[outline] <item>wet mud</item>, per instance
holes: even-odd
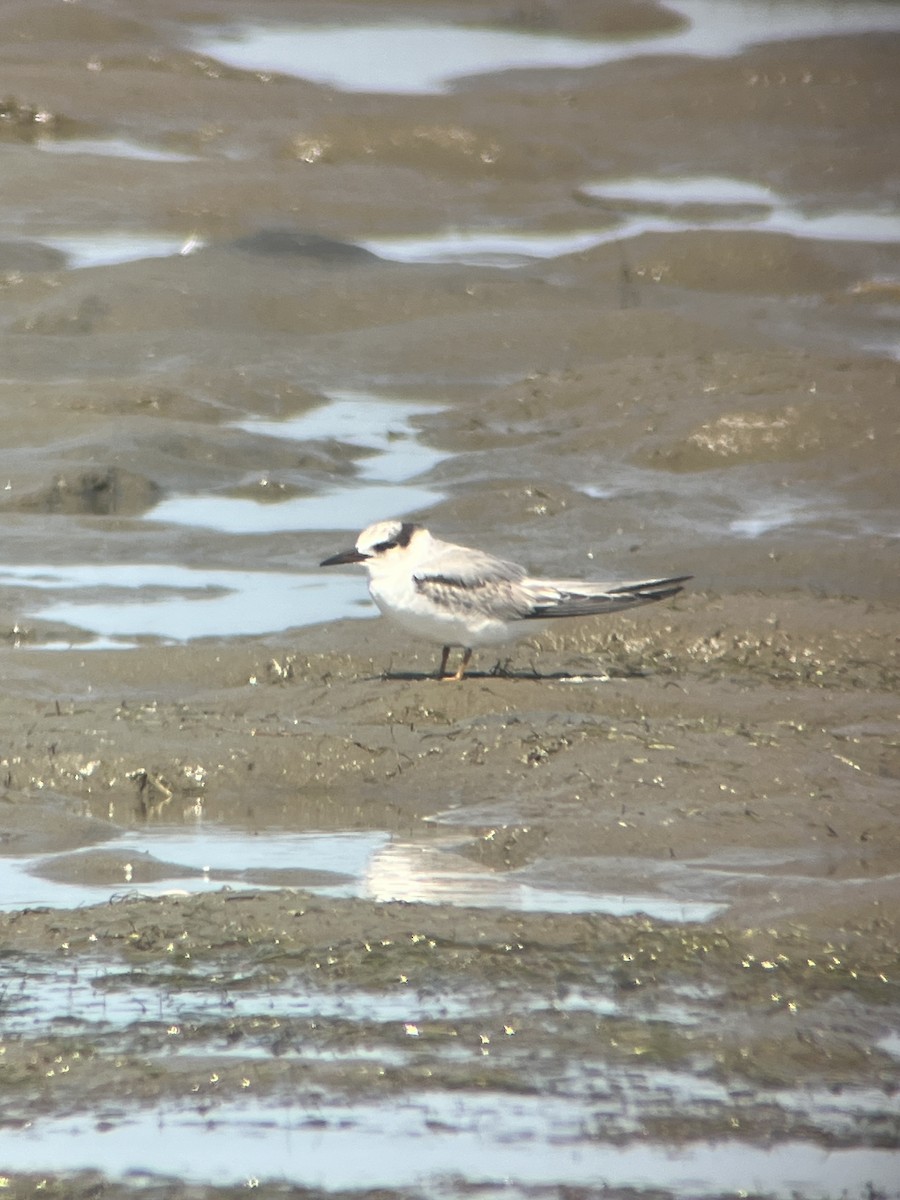
[[[863,1144],[877,1157],[896,1145],[897,875],[896,659],[888,655],[895,611],[862,602],[702,595],[679,600],[677,610],[546,637],[519,650],[502,675],[479,670],[464,686],[431,680],[431,653],[373,638],[369,622],[309,632],[301,655],[291,639],[231,646],[54,655],[52,691],[41,651],[18,652],[13,702],[5,700],[4,853],[30,857],[38,876],[105,890],[106,902],[61,909],[32,907],[3,914],[4,1131],[25,1136],[48,1113],[96,1132],[155,1113],[164,1122],[253,1129],[259,1103],[288,1129],[366,1126],[365,1106],[411,1106],[453,1130],[470,1121],[448,1097],[489,1095],[484,1113],[503,1112],[518,1097],[551,1096],[575,1105],[589,1125],[563,1135],[579,1145],[625,1144],[639,1133],[656,1145],[811,1143],[838,1151]],[[443,903],[439,881],[416,902],[316,895],[340,876],[257,867],[205,878],[212,891],[195,896],[160,848],[115,853],[121,829],[154,830],[201,819],[241,829],[248,847],[272,829],[385,830],[437,863],[448,854],[534,890],[536,911],[511,911],[509,904]],[[557,890],[645,895],[670,907],[664,918],[541,909]],[[701,924],[680,915],[701,901],[710,907]],[[141,896],[156,879],[177,894]],[[92,1182],[74,1175],[70,1195]]]
[[[0,19],[7,98],[0,105],[3,466],[0,481],[0,1182],[10,1197],[380,1195],[893,1197],[900,1177],[900,777],[897,531],[898,249],[894,134],[898,37],[880,5],[843,30],[764,35],[758,9],[742,5],[749,43],[692,4],[377,5],[381,22],[467,25],[605,47],[597,61],[449,76],[393,94],[380,77],[337,85],[214,58],[248,14],[231,3],[8,6]],[[369,518],[398,513],[554,576],[695,576],[678,599],[628,615],[552,625],[496,656],[480,651],[464,684],[434,681],[437,653],[374,617],[360,581],[316,572]],[[373,8],[320,3],[304,20],[366,24]],[[286,28],[298,14],[272,2],[252,19]]]

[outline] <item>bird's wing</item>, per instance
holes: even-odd
[[[524,567],[512,562],[498,558],[483,551],[432,539],[427,564],[416,570],[416,576],[442,576],[465,585],[473,586],[505,581],[520,581],[526,574]]]
[[[428,564],[415,570],[413,577],[417,590],[439,607],[468,614],[477,612],[485,617],[508,621],[599,614],[638,606],[675,596],[690,576],[630,582],[594,582],[536,579],[527,577],[523,567],[477,550],[435,540]]]
[[[529,595],[531,602],[530,611],[524,614],[526,619],[543,619],[555,617],[582,616],[612,612],[666,599],[683,591],[682,585],[690,576],[621,583],[598,583],[578,581],[524,579],[520,586]]]
[[[521,583],[526,573],[521,566],[478,551],[443,543],[427,567],[418,568],[413,575],[416,589],[438,607],[467,614],[478,613],[485,617],[507,621],[527,618],[532,606],[531,597]]]

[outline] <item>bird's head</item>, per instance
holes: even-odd
[[[387,520],[372,524],[361,532],[353,549],[340,552],[321,562],[319,566],[328,566],[359,563],[369,565],[388,560],[408,549],[413,539],[417,534],[426,532],[422,526],[397,520]]]

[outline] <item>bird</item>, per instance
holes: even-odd
[[[367,568],[369,592],[380,611],[412,634],[443,648],[437,678],[463,681],[475,647],[504,644],[536,631],[536,623],[549,619],[606,613],[667,599],[681,592],[690,575],[630,582],[587,582],[530,577],[524,567],[480,550],[440,540],[421,524],[392,519],[373,523],[360,533],[353,548],[332,555],[320,563],[321,568],[358,563]],[[448,675],[448,661],[453,647],[461,647],[463,654],[456,671]]]

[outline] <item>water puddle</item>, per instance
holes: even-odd
[[[881,357],[891,358],[896,361],[900,361],[900,336],[895,339],[872,341],[865,341],[861,343],[861,349],[865,352]]]
[[[771,189],[753,182],[725,177],[688,177],[670,178],[639,177],[611,180],[583,186],[579,193],[587,199],[599,201],[608,206],[624,203],[637,207],[644,205],[654,211],[626,213],[612,236],[623,240],[645,233],[681,232],[701,229],[786,234],[799,239],[900,244],[900,213],[893,209],[808,212],[799,209]],[[659,208],[673,209],[674,214],[660,214]],[[692,210],[679,214],[679,207]],[[698,213],[697,208],[708,210]]]
[[[36,139],[32,144],[36,148],[51,154],[65,155],[125,158],[145,162],[181,164],[201,161],[197,156],[165,150],[125,138],[59,138],[45,137]]]
[[[576,485],[583,494],[598,500],[633,498],[643,504],[652,496],[659,523],[682,531],[687,523],[695,535],[717,539],[726,533],[749,540],[782,531],[803,529],[805,537],[849,538],[871,535],[892,538],[898,537],[898,527],[892,516],[860,508],[852,511],[836,496],[799,488],[786,489],[783,495],[774,494],[770,482],[755,465],[671,471],[662,476],[661,471],[610,462],[604,466],[605,483],[601,486],[592,484]]]
[[[174,969],[170,975],[156,967],[149,971],[112,969],[102,963],[79,959],[78,966],[13,958],[0,962],[0,994],[3,1002],[3,1036],[28,1035],[37,1025],[58,1032],[90,1031],[97,1037],[101,1031],[121,1031],[151,1023],[179,1026],[209,1024],[201,1042],[198,1030],[190,1042],[181,1042],[174,1035],[163,1054],[210,1052],[221,1058],[230,1048],[222,1046],[222,1021],[260,1018],[272,1012],[280,1020],[364,1021],[367,1026],[389,1025],[424,1027],[430,1023],[494,1015],[508,998],[499,996],[496,987],[486,983],[480,992],[468,987],[458,992],[398,986],[395,991],[361,990],[348,985],[338,988],[316,987],[305,974],[300,986],[289,987],[250,973],[240,976],[214,969],[205,976]],[[271,1050],[240,1044],[230,1049],[236,1056],[271,1054]],[[594,1005],[590,1011],[618,1012],[616,1004]],[[300,1052],[305,1058],[309,1049],[305,1044]],[[516,1004],[520,1012],[530,1005]],[[334,1057],[344,1056],[338,1047]],[[417,1036],[411,1029],[405,1036]]]
[[[852,210],[810,213],[800,210],[771,189],[757,183],[724,177],[634,178],[587,184],[578,191],[585,200],[600,204],[609,223],[599,229],[584,229],[560,233],[525,232],[507,229],[473,230],[450,229],[423,236],[359,239],[358,244],[381,259],[402,263],[461,264],[516,268],[536,259],[552,259],[649,234],[671,234],[704,230],[785,234],[799,239],[900,245],[900,215],[896,211]],[[623,204],[631,211],[620,211]]]
[[[75,643],[82,648],[126,648],[140,638],[157,638],[174,643],[199,638],[257,635],[350,617],[374,615],[359,580],[339,575],[236,571],[183,567],[170,564],[141,564],[127,565],[81,564],[69,566],[0,566],[0,585],[30,589],[35,597],[21,601],[24,617],[67,625],[89,635],[87,641],[77,638],[36,643],[42,649],[67,648]],[[45,599],[41,593],[57,594]]]
[[[16,606],[26,619],[63,623],[89,635],[89,639],[57,640],[41,643],[42,648],[63,648],[75,641],[85,648],[133,645],[139,637],[181,642],[197,638],[256,635],[351,617],[375,616],[360,575],[319,572],[314,559],[306,572],[284,573],[177,566],[169,563],[0,566],[0,587],[16,588]],[[448,456],[422,443],[413,418],[441,409],[437,404],[398,401],[350,391],[327,392],[327,403],[286,421],[245,419],[232,426],[258,436],[289,439],[301,444],[332,439],[359,451],[355,474],[315,494],[266,503],[249,498],[215,495],[183,495],[166,498],[144,517],[148,521],[241,534],[286,531],[346,530],[354,534],[371,522],[429,507],[444,497],[440,491],[414,481]],[[33,594],[21,599],[22,588]]]
[[[148,520],[207,529],[233,534],[342,529],[357,532],[371,522],[404,515],[409,512],[429,507],[444,497],[431,489],[409,485],[373,486],[336,489],[308,497],[297,497],[266,505],[244,498],[204,496],[173,497],[162,502],[147,516]]]
[[[207,891],[225,886],[258,888],[294,886],[319,894],[389,901],[499,908],[525,912],[598,913],[620,917],[641,914],[663,922],[703,923],[724,912],[723,891],[728,882],[716,881],[719,895],[705,888],[701,871],[689,880],[706,899],[685,897],[685,883],[674,875],[654,878],[654,889],[636,890],[633,881],[647,878],[646,864],[629,872],[626,864],[581,863],[582,873],[589,885],[578,889],[557,886],[555,870],[531,877],[528,869],[496,873],[462,854],[459,836],[427,843],[394,841],[387,832],[303,833],[272,831],[251,834],[237,829],[201,825],[133,833],[71,852],[27,858],[0,857],[0,907],[10,910],[29,906],[71,907],[134,891],[146,894]],[[615,879],[616,890],[603,883]]]
[[[598,913],[619,917],[643,914],[655,920],[703,924],[723,912],[727,905],[711,900],[687,900],[660,893],[604,893],[600,879],[596,889],[557,888],[545,880],[539,883],[529,879],[527,870],[499,873],[487,871],[476,862],[441,846],[410,843],[391,843],[384,846],[368,865],[365,894],[371,899],[504,908],[515,911],[557,913]]]
[[[55,1171],[99,1170],[113,1178],[136,1172],[154,1177],[160,1170],[159,1143],[165,1145],[165,1172],[191,1183],[256,1186],[259,1180],[277,1178],[301,1187],[333,1190],[436,1185],[442,1180],[519,1189],[536,1185],[596,1186],[599,1179],[608,1187],[655,1188],[683,1198],[723,1194],[739,1179],[746,1191],[791,1200],[798,1195],[863,1195],[869,1189],[887,1189],[896,1196],[897,1153],[878,1149],[829,1149],[812,1142],[792,1141],[765,1148],[733,1140],[665,1145],[644,1139],[619,1145],[595,1140],[589,1135],[590,1115],[581,1103],[559,1098],[435,1091],[392,1097],[390,1104],[301,1105],[269,1106],[251,1101],[224,1103],[198,1110],[142,1113],[114,1122],[77,1117],[0,1130],[0,1156],[7,1171],[43,1170],[50,1161]]]
[[[427,471],[449,456],[423,444],[419,439],[419,431],[412,422],[413,417],[442,411],[443,405],[422,402],[409,403],[354,391],[327,392],[327,403],[295,418],[279,421],[252,419],[235,423],[234,427],[265,436],[300,442],[331,439],[372,453],[358,464],[361,478],[389,482],[401,482]]]
[[[614,180],[583,189],[584,194],[605,199],[655,205],[713,205],[717,206],[752,205],[771,207],[777,203],[777,194],[769,187],[752,182],[729,177],[708,176],[667,177],[640,177]]]
[[[620,229],[593,231],[587,230],[562,233],[518,232],[511,230],[446,230],[433,235],[410,237],[359,239],[357,244],[384,260],[402,263],[460,264],[490,266],[509,269],[521,266],[535,259],[551,259],[590,250],[621,236]]]
[[[567,37],[455,25],[372,24],[352,26],[274,25],[243,23],[224,29],[195,31],[190,44],[193,50],[241,70],[292,75],[347,92],[381,92],[395,94],[435,94],[447,91],[459,78],[517,68],[580,68],[616,60],[620,55],[614,45]]]
[[[872,2],[822,3],[817,0],[796,0],[775,5],[759,0],[735,0],[724,9],[718,0],[673,0],[669,7],[686,20],[684,27],[672,32],[646,32],[600,39],[569,37],[546,33],[450,24],[270,25],[243,21],[226,27],[195,28],[188,39],[191,49],[234,68],[262,73],[286,74],[349,92],[380,92],[396,94],[437,94],[448,90],[461,79],[515,69],[577,69],[619,62],[640,55],[691,55],[701,57],[728,57],[756,44],[790,39],[900,30],[900,14],[894,6]]]
[[[237,497],[208,496],[177,496],[164,500],[147,515],[147,520],[212,529],[229,533],[268,532],[287,530],[350,530],[357,532],[372,522],[430,506],[444,498],[441,492],[412,481],[449,456],[423,444],[412,418],[441,410],[440,405],[421,402],[410,403],[351,391],[326,392],[327,403],[300,416],[280,422],[253,419],[235,423],[235,427],[262,436],[276,437],[304,443],[331,438],[363,451],[353,478],[312,496],[296,497],[276,503],[264,503]]]
[[[202,241],[192,235],[188,238],[148,233],[124,232],[90,233],[62,236],[37,236],[33,240],[63,253],[66,257],[66,268],[73,270],[123,264],[147,259],[189,255],[203,247]]]
[[[689,22],[688,28],[673,35],[651,41],[641,47],[640,53],[669,54],[685,54],[701,57],[732,57],[752,46],[801,39],[806,40],[828,36],[845,37],[868,33],[900,31],[900,11],[894,6],[868,0],[830,0],[781,0],[774,4],[767,0],[731,0],[725,9],[718,0],[670,0],[666,5]]]
[[[582,199],[605,209],[602,227],[559,231],[526,230],[498,227],[483,229],[449,228],[430,234],[393,237],[358,237],[351,245],[384,261],[406,264],[454,264],[513,269],[538,260],[553,260],[646,235],[703,231],[774,233],[799,239],[900,245],[900,213],[869,209],[805,212],[763,185],[721,177],[639,178],[585,184],[578,190]],[[74,270],[123,264],[149,259],[191,255],[207,244],[193,234],[186,238],[147,233],[117,232],[34,237],[33,241],[65,254],[67,269]]]
[[[437,1022],[483,1020],[502,1023],[511,1014],[561,1014],[607,1021],[637,1020],[650,1026],[673,1026],[682,1029],[709,1029],[722,994],[710,985],[700,989],[682,984],[656,988],[653,997],[623,993],[609,974],[597,973],[590,986],[558,986],[554,981],[525,991],[517,981],[500,984],[493,978],[445,986],[408,984],[399,979],[385,990],[354,986],[349,980],[325,984],[308,965],[294,964],[291,982],[251,963],[236,969],[220,963],[137,967],[110,966],[108,961],[78,955],[72,961],[36,955],[0,957],[0,988],[4,1036],[27,1035],[37,1027],[70,1033],[120,1032],[154,1023],[169,1026],[194,1025],[191,1040],[167,1042],[162,1054],[231,1053],[238,1057],[271,1053],[264,1042],[223,1043],[223,1020],[254,1020],[271,1013],[281,1020],[315,1019],[363,1023],[369,1029],[384,1026],[384,1037],[365,1046],[373,1055],[396,1051],[396,1032],[391,1026],[402,1025],[404,1037],[417,1038]],[[682,1101],[724,1103],[728,1097],[723,1084],[683,1071],[665,1071],[651,1063],[628,1063],[622,1086],[663,1101],[676,1092]],[[884,1109],[885,1095],[869,1088],[862,1107],[876,1114]],[[339,1056],[362,1049],[357,1042],[319,1050],[319,1054]],[[584,1078],[571,1078],[565,1083],[570,1096],[584,1087]],[[788,1094],[792,1108],[802,1110],[799,1094]],[[311,1048],[305,1043],[294,1052],[305,1058]],[[453,1056],[453,1046],[441,1052]]]
[[[723,177],[685,177],[672,179],[634,178],[587,185],[579,191],[586,200],[601,203],[610,222],[604,228],[556,233],[525,232],[506,229],[476,230],[451,229],[424,236],[360,239],[358,244],[381,259],[400,263],[465,264],[512,269],[537,259],[553,259],[653,233],[678,233],[706,230],[786,234],[799,239],[900,244],[900,213],[863,210],[805,213],[764,185]],[[638,211],[619,212],[621,204]]]

